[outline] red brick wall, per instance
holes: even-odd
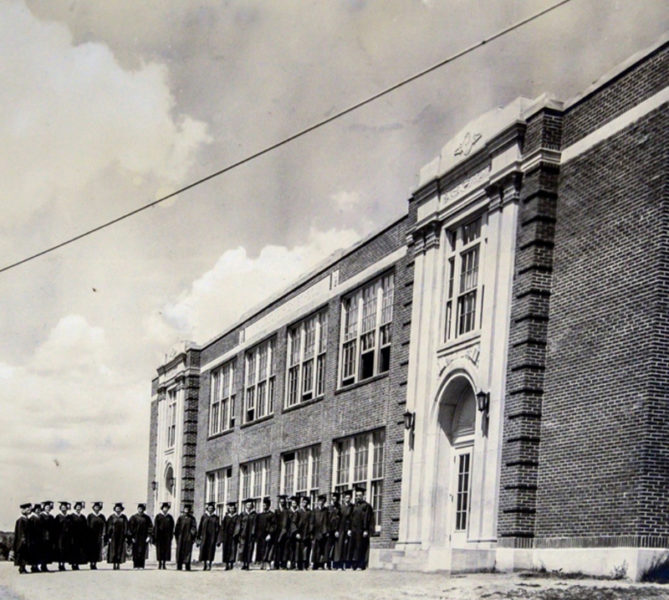
[[[536,536],[568,536],[669,535],[669,404],[666,397],[669,370],[667,347],[667,298],[668,282],[666,170],[667,120],[665,108],[650,115],[562,167],[560,181],[555,246],[539,461]],[[602,105],[602,118],[608,117],[608,105]],[[635,88],[628,95],[637,97]],[[649,69],[641,68],[640,77]]]

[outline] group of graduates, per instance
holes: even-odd
[[[116,571],[125,560],[128,547],[132,550],[133,568],[144,569],[150,543],[155,544],[158,569],[166,569],[166,562],[171,561],[172,541],[176,541],[176,569],[191,570],[193,544],[199,545],[199,558],[205,570],[211,570],[217,547],[222,546],[222,560],[226,570],[232,569],[238,561],[242,570],[249,570],[254,563],[261,569],[365,569],[368,561],[369,539],[375,529],[374,511],[364,498],[364,489],[356,488],[354,502],[352,490],[343,491],[343,504],[338,493],[332,493],[330,505],[326,505],[326,495],[318,496],[316,508],[310,508],[310,497],[279,495],[279,507],[273,511],[270,498],[264,498],[262,511],[256,512],[254,499],[244,500],[244,510],[238,514],[236,502],[228,502],[226,514],[221,518],[216,515],[214,502],[208,503],[198,525],[189,505],[185,505],[176,523],[170,512],[171,505],[165,501],[153,522],[145,512],[145,504],[138,504],[137,513],[127,519],[122,503],[116,503],[112,514],[106,519],[102,513],[102,502],[93,502],[92,511],[87,517],[82,514],[85,502],[76,502],[72,513],[68,502],[60,502],[60,513],[52,516],[53,502],[20,505],[22,513],[16,523],[14,542],[14,561],[21,573],[26,573],[29,564],[31,572],[49,571],[48,564],[57,562],[60,571],[69,563],[74,571],[87,562],[93,570],[104,556]]]
[[[54,502],[49,500],[41,503],[20,505],[21,515],[16,521],[14,533],[13,556],[15,565],[19,567],[19,573],[27,573],[28,564],[31,572],[48,572],[50,563],[58,563],[58,570],[64,571],[68,563],[72,570],[79,570],[79,565],[88,564],[92,570],[97,570],[97,563],[103,561],[106,549],[106,560],[117,570],[125,560],[128,547],[132,546],[132,554],[135,569],[144,567],[153,528],[151,519],[144,513],[146,505],[139,503],[137,513],[127,519],[122,503],[116,503],[113,513],[107,518],[102,514],[103,502],[93,502],[91,513],[86,516],[82,513],[86,503],[79,501],[74,503],[74,511],[70,512],[72,505],[66,501],[59,502],[59,512],[53,516]]]

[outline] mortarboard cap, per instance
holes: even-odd
[[[138,503],[137,508],[147,509],[146,508],[146,504],[144,503]]]
[[[340,493],[338,492],[332,492],[331,494],[331,498],[334,499],[339,499],[340,497]]]
[[[60,508],[61,508],[66,507],[64,508],[69,508],[69,502],[67,501],[59,501],[59,504]]]
[[[32,507],[31,503],[24,503],[20,505],[20,509],[25,509],[30,508]]]
[[[353,492],[353,490],[349,489],[347,489],[342,492],[344,496],[352,496]]]
[[[285,494],[279,494],[278,497],[278,499],[283,500],[285,500],[289,497]]]
[[[102,509],[103,507],[103,502],[99,501],[96,501],[92,503],[92,508],[98,507],[98,508]]]
[[[114,506],[114,510],[117,510],[115,509],[119,508],[122,510],[124,510],[124,506],[122,502],[116,502]]]
[[[161,509],[162,509],[166,507],[169,508],[167,509],[171,508],[171,503],[167,502],[163,502],[161,505]]]
[[[51,500],[47,500],[42,502],[42,504],[45,508],[48,505],[52,507],[54,506],[54,502]]]
[[[74,505],[75,510],[77,507],[84,508],[85,508],[85,502],[83,501],[76,501]]]
[[[228,500],[227,505],[231,507],[235,507],[236,509],[237,503],[236,501],[229,501]]]
[[[317,499],[319,500],[317,501],[321,501],[325,502],[327,499],[326,495],[322,494],[320,494]]]
[[[310,497],[305,495],[304,495],[300,497],[300,501],[303,501],[307,503],[305,504],[310,504]]]
[[[215,502],[211,501],[206,503],[206,507],[211,507],[215,508],[216,504]]]
[[[187,503],[183,505],[183,510],[192,510],[192,504]]]
[[[359,485],[355,487],[355,492],[360,492],[365,493],[366,489],[364,486],[360,485]]]
[[[32,508],[34,509],[32,510],[40,510],[42,509],[42,505],[39,503],[34,503]]]

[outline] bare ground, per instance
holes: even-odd
[[[302,600],[332,599],[351,600],[495,600],[505,598],[539,600],[642,600],[669,599],[669,585],[637,584],[621,581],[582,579],[578,581],[535,576],[528,578],[518,574],[479,574],[457,575],[388,572],[384,571],[347,572],[297,572],[225,571],[215,568],[212,572],[193,571],[189,572],[159,571],[152,564],[144,571],[134,571],[126,564],[121,571],[113,571],[105,565],[94,573],[85,568],[77,572],[20,575],[10,563],[0,563],[0,600],[146,600],[215,599]]]

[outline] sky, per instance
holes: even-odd
[[[574,0],[569,4],[398,91],[276,151],[101,232],[0,275],[0,483],[0,529],[11,528],[21,502],[49,499],[123,501],[129,506],[146,499],[150,382],[171,346],[183,340],[206,341],[268,295],[284,287],[328,255],[403,213],[419,171],[466,122],[521,95],[532,98],[546,92],[567,100],[632,54],[649,46],[668,29],[664,0]],[[2,0],[0,10],[0,266],[8,264],[166,194],[344,108],[551,4],[543,0],[306,1],[132,0]]]

